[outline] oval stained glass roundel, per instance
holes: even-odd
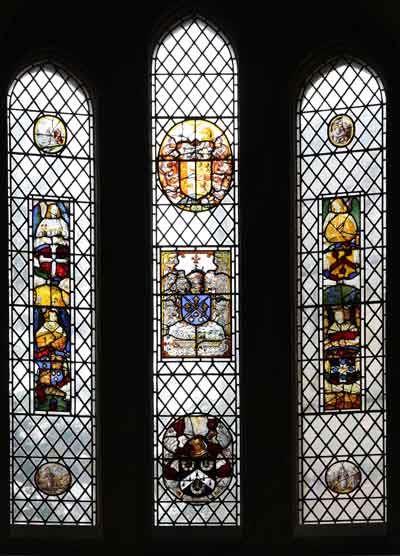
[[[180,417],[175,420],[167,427],[162,439],[163,449],[163,476],[165,485],[172,494],[185,502],[196,503],[207,503],[221,495],[230,483],[233,473],[232,450],[232,435],[220,418],[208,415],[198,415],[192,414]]]
[[[218,126],[208,121],[199,119],[189,119],[181,122],[173,126],[166,135],[160,147],[158,163],[158,175],[161,187],[163,191],[171,202],[183,210],[192,211],[204,211],[212,209],[220,203],[228,191],[232,183],[233,169],[233,159],[231,147],[225,134]]]
[[[329,489],[338,494],[347,494],[352,492],[358,488],[361,482],[361,471],[356,465],[349,461],[341,461],[333,464],[329,467],[326,473],[326,482]]]
[[[33,133],[35,146],[41,151],[47,154],[54,154],[60,152],[65,147],[67,140],[67,129],[65,124],[62,119],[54,115],[43,115],[35,120]]]
[[[70,471],[62,465],[58,463],[51,463],[49,462],[42,465],[36,470],[35,477],[35,483],[38,489],[43,493],[47,495],[60,495],[66,492],[70,488],[72,481],[72,477]]]
[[[355,124],[351,117],[345,114],[341,114],[334,117],[330,122],[328,126],[328,136],[330,141],[334,146],[339,147],[344,147],[350,144],[354,138],[355,130]]]

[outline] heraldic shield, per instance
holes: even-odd
[[[211,295],[190,294],[182,296],[181,301],[182,318],[188,323],[192,325],[202,325],[211,319]]]

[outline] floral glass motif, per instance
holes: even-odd
[[[179,251],[161,251],[162,327],[163,325],[162,352],[163,357],[230,357],[231,353],[230,335],[231,331],[231,270],[230,251]]]
[[[349,494],[359,487],[361,480],[361,473],[359,468],[354,464],[348,461],[339,461],[341,462],[336,462],[329,467],[326,473],[326,482],[329,489],[337,494]]]
[[[324,332],[324,410],[349,409],[360,409],[361,405],[360,335],[361,317],[360,292],[360,197],[337,197],[323,200],[323,288]]]
[[[42,115],[35,121],[33,135],[35,144],[38,149],[46,153],[52,153],[54,154],[60,152],[65,146],[67,139],[67,131],[65,123],[58,117],[53,115]]]
[[[384,89],[378,74],[363,62],[351,57],[331,59],[306,79],[298,100],[297,127],[297,352],[298,404],[298,495],[298,519],[300,524],[384,523],[386,519],[386,401],[385,397],[386,209],[386,102]]]
[[[240,524],[239,319],[238,303],[239,234],[238,223],[238,96],[236,59],[231,47],[221,32],[200,16],[180,20],[161,39],[154,50],[152,72],[153,271],[154,334],[153,338],[154,430],[154,523],[158,526],[236,526]]]
[[[58,496],[63,494],[70,488],[72,481],[71,473],[66,467],[60,464],[47,462],[39,467],[36,471],[34,480],[37,487],[43,494],[50,496]]]
[[[196,415],[192,414],[178,418],[168,426],[163,436],[163,475],[166,486],[176,497],[185,501],[197,504],[206,503],[213,500],[222,494],[229,484],[233,472],[231,447],[232,443],[232,435],[221,420],[209,415]]]
[[[174,203],[181,209],[195,211],[209,210],[220,203],[231,185],[233,172],[233,159],[230,145],[222,130],[212,123],[201,119],[194,119],[181,122],[175,125],[167,134],[161,146],[159,155],[158,170],[161,187],[170,201]]]
[[[69,204],[65,202],[42,201],[35,204],[32,213],[34,286],[33,297],[33,317],[34,357],[37,367],[35,385],[35,409],[43,411],[69,411],[71,407],[70,392],[71,321],[70,304],[70,272],[69,263],[70,241],[70,217]]]
[[[355,132],[355,125],[352,119],[347,115],[342,114],[334,117],[329,124],[328,129],[328,135],[331,142],[334,146],[339,147],[344,147],[350,144],[353,139]]]
[[[92,104],[86,88],[65,69],[50,61],[29,66],[16,77],[8,92],[8,147],[9,271],[9,310],[10,502],[10,525],[94,526],[97,522],[96,491],[96,464],[95,299],[95,202],[93,128]]]

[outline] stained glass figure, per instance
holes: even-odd
[[[43,494],[50,496],[58,496],[63,494],[70,488],[72,481],[71,472],[64,466],[57,463],[45,463],[39,467],[36,471],[34,480],[37,487]]]
[[[183,526],[240,525],[239,322],[238,299],[238,162],[237,73],[235,57],[228,42],[220,31],[198,16],[182,20],[161,38],[154,51],[152,73],[153,228],[154,372],[154,522],[157,526],[178,525]]]
[[[194,119],[181,122],[175,125],[167,134],[160,147],[158,170],[161,187],[171,202],[176,204],[180,209],[195,211],[209,210],[219,204],[231,186],[233,171],[233,161],[231,148],[227,138],[221,129],[211,122],[199,119]]]
[[[386,100],[381,80],[374,70],[359,60],[347,57],[333,59],[318,68],[305,82],[298,103],[297,126],[297,335],[299,472],[298,477],[298,516],[300,524],[381,523],[386,521],[385,421],[386,409],[385,391],[386,215]]]
[[[54,115],[42,115],[35,121],[33,134],[34,142],[38,149],[43,152],[55,154],[61,151],[65,146],[67,139],[67,129],[65,123],[58,117]]]
[[[209,415],[198,415],[192,414],[175,419],[167,428],[163,437],[163,475],[166,486],[176,497],[185,501],[198,504],[210,502],[222,494],[229,484],[233,471],[231,446],[232,442],[232,436],[228,429],[220,419]]]
[[[69,411],[71,407],[70,393],[70,365],[71,345],[70,298],[69,239],[70,235],[69,228],[70,216],[68,203],[43,201],[34,204],[32,214],[34,286],[33,297],[34,304],[33,315],[34,357],[37,368],[35,383],[35,409],[42,411]]]
[[[323,199],[323,285],[324,331],[324,410],[349,409],[360,409],[361,405],[360,331],[361,322],[360,273],[360,197],[336,197]]]
[[[328,135],[331,142],[334,146],[339,147],[344,147],[350,144],[353,139],[355,132],[355,125],[352,119],[349,115],[342,114],[334,117],[329,124],[328,129]]]
[[[8,139],[9,275],[10,325],[9,329],[10,465],[10,525],[54,525],[95,526],[97,521],[96,503],[95,340],[95,196],[94,179],[93,118],[91,102],[85,87],[68,72],[55,63],[48,62],[31,65],[14,80],[8,94]]]
[[[162,349],[162,357],[231,357],[231,268],[230,251],[178,251],[161,251],[162,328],[163,326]]]
[[[356,490],[359,486],[361,482],[361,473],[358,467],[349,461],[341,461],[333,464],[329,467],[326,473],[326,482],[330,490],[337,494],[348,494]]]

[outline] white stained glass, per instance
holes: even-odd
[[[237,161],[238,137],[236,60],[228,41],[216,28],[199,16],[182,21],[163,37],[154,51],[152,79],[153,222],[154,370],[154,521],[157,526],[180,525],[238,525],[240,521],[239,463],[240,459],[239,395],[238,254],[238,184]],[[194,469],[185,468],[174,438],[177,433]],[[218,457],[213,456],[209,440],[213,437],[220,451]],[[200,293],[200,301],[196,301],[195,292]],[[175,136],[183,129],[181,139]],[[190,313],[196,303],[201,303]]]
[[[51,62],[36,64],[23,71],[12,83],[8,96],[9,241],[10,393],[10,525],[96,525],[95,414],[95,290],[93,114],[91,102],[85,88],[64,69]],[[41,335],[40,352],[38,336],[44,325],[51,336]],[[39,298],[39,292],[52,292],[52,299]],[[55,316],[60,327],[56,330],[50,320]]]
[[[373,523],[386,521],[385,431],[385,352],[386,184],[385,180],[386,138],[385,93],[378,75],[369,67],[354,58],[335,59],[321,67],[306,81],[298,102],[297,131],[297,195],[298,263],[297,292],[298,352],[299,522],[304,524]],[[326,225],[341,220],[336,240],[329,243]],[[346,237],[341,235],[352,221],[357,229]],[[341,127],[336,137],[333,132],[335,119],[339,120]]]

